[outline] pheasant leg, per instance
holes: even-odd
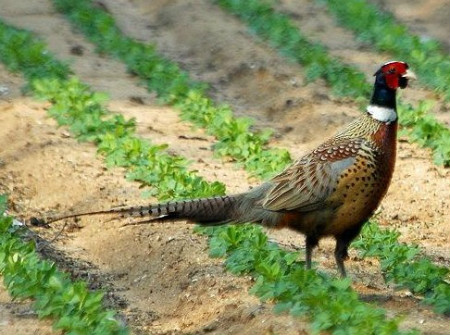
[[[315,237],[307,236],[306,241],[306,269],[311,269],[312,261],[312,252],[315,247],[316,247],[318,243],[318,239]]]

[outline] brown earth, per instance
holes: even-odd
[[[63,224],[35,231],[51,242],[51,248],[43,248],[44,255],[57,261],[60,267],[89,282],[92,288],[101,288],[107,292],[106,305],[117,309],[136,334],[274,334],[308,334],[309,328],[307,320],[272,313],[271,303],[263,303],[247,293],[252,284],[251,278],[233,276],[225,271],[221,260],[208,258],[206,238],[192,233],[192,227],[183,222],[122,227],[123,222],[105,222],[101,217],[69,222],[60,235]],[[178,62],[195,78],[210,83],[212,96],[218,101],[230,104],[238,115],[255,117],[255,128],[272,127],[277,135],[270,145],[288,148],[294,157],[312,148],[358,114],[358,106],[346,100],[335,98],[321,80],[306,86],[302,68],[287,61],[247,32],[245,25],[207,0],[158,0],[154,1],[102,0],[102,4],[114,15],[124,32],[143,41],[152,41],[165,56]],[[107,208],[114,205],[146,203],[137,184],[126,181],[122,169],[107,170],[92,145],[78,142],[46,115],[48,105],[22,96],[23,80],[0,67],[0,144],[0,193],[7,192],[10,196],[11,213],[20,218],[67,211]],[[33,31],[48,43],[51,51],[62,59],[68,60],[77,76],[98,90],[107,92],[111,97],[109,109],[137,119],[139,134],[157,143],[169,143],[171,152],[190,158],[193,168],[207,179],[225,182],[229,193],[241,192],[257,182],[231,164],[213,158],[211,147],[215,139],[179,120],[176,110],[158,105],[154,96],[139,86],[139,80],[126,73],[123,64],[95,54],[93,45],[86,42],[46,0],[18,1],[2,0],[0,16],[8,22]],[[381,224],[400,229],[403,241],[420,244],[427,256],[448,267],[450,263],[450,198],[450,170],[433,166],[430,152],[400,139],[398,162],[392,186],[377,215]],[[448,334],[450,318],[434,314],[430,308],[420,304],[420,298],[384,284],[376,261],[359,258],[352,250],[348,267],[356,289],[365,300],[386,308],[390,315],[406,315],[402,327],[419,329],[426,334]],[[312,37],[327,45],[332,53],[361,68],[370,76],[378,65],[391,57],[375,53],[354,39],[352,34],[337,26],[321,7],[307,0],[292,1],[284,0],[277,5],[287,13]],[[383,4],[416,32],[441,39],[446,46],[450,23],[439,8],[450,8],[446,1],[396,1]],[[0,334],[47,334],[52,331],[49,321],[37,321],[28,304],[10,302],[3,290],[0,294]],[[432,93],[416,84],[401,95],[405,101],[415,101],[424,97],[437,100],[436,116],[448,122],[448,106]],[[334,274],[333,242],[325,240],[314,255],[319,268]],[[303,238],[288,231],[269,232],[272,238],[286,245],[303,248]]]

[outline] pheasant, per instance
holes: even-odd
[[[273,228],[289,228],[306,236],[306,267],[311,268],[312,251],[322,237],[332,236],[336,239],[335,256],[336,263],[341,276],[346,277],[344,261],[348,256],[348,245],[359,233],[364,223],[373,213],[386,193],[392,177],[396,155],[397,114],[396,109],[396,90],[407,86],[409,79],[416,78],[406,62],[394,61],[385,64],[374,74],[375,80],[373,95],[364,115],[353,121],[334,136],[295,162],[285,170],[268,181],[246,193],[172,202],[139,207],[130,207],[75,214],[58,218],[50,222],[70,217],[98,214],[115,214],[121,216],[135,216],[149,218],[145,221],[184,219],[204,225],[220,225],[230,223],[254,223]]]

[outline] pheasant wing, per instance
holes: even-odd
[[[337,186],[338,181],[340,174],[354,164],[362,143],[362,139],[344,139],[337,142],[324,144],[309,154],[297,161],[281,173],[273,178],[270,182],[273,186],[263,200],[262,208],[273,211],[289,210],[304,211],[310,211],[321,207],[323,203],[330,195]]]

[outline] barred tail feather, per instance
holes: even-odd
[[[84,216],[97,215],[115,215],[120,218],[133,217],[139,217],[147,219],[147,221],[157,220],[184,219],[188,219],[205,225],[212,224],[223,224],[232,221],[235,212],[238,196],[219,196],[215,197],[195,199],[191,200],[176,201],[146,206],[132,207],[126,207],[106,210],[77,213],[61,216],[47,220],[47,224],[64,219]]]

